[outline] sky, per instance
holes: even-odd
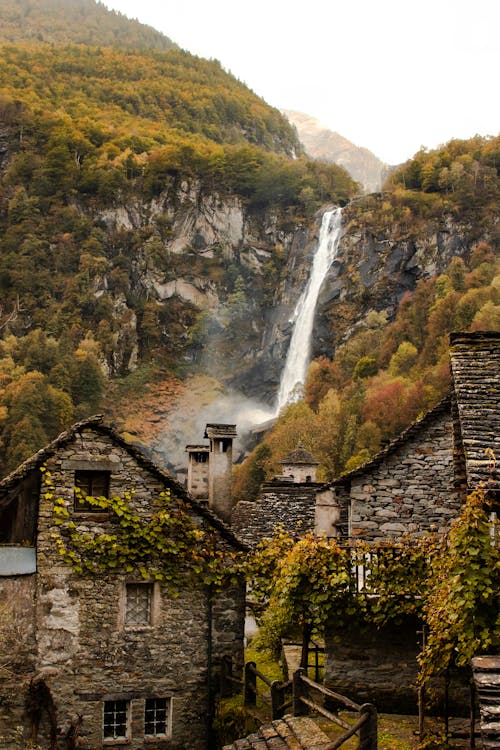
[[[105,5],[162,31],[185,50],[202,57],[219,60],[222,66],[276,108],[303,111],[356,144],[368,148],[389,165],[411,158],[422,146],[431,149],[453,138],[468,138],[474,135],[497,135],[500,128],[500,46],[498,39],[500,4],[497,0],[351,0],[245,0],[104,0]]]

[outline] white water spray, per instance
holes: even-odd
[[[318,247],[314,259],[309,279],[305,289],[298,301],[290,322],[294,325],[284,370],[282,374],[276,408],[276,415],[285,406],[296,401],[302,396],[306,373],[310,358],[312,333],[316,306],[321,286],[325,276],[336,256],[341,232],[341,208],[324,213],[320,230]]]

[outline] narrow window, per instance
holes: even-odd
[[[75,487],[79,489],[81,493],[75,493],[74,504],[75,511],[84,512],[102,512],[102,509],[97,506],[91,505],[85,502],[85,497],[89,495],[93,497],[109,497],[110,471],[86,471],[80,470],[75,472]]]
[[[125,625],[130,627],[139,626],[148,626],[152,624],[153,583],[130,583],[126,585],[126,598]]]
[[[150,698],[145,700],[145,715],[144,732],[145,736],[168,736],[170,731],[169,720],[170,699],[162,698]]]
[[[105,740],[125,740],[129,738],[129,722],[130,702],[126,700],[110,700],[104,702],[103,729],[103,736]]]

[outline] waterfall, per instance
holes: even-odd
[[[318,247],[314,257],[309,279],[305,289],[298,301],[291,319],[293,330],[285,365],[281,378],[280,387],[277,399],[276,414],[287,404],[298,400],[302,395],[307,369],[310,358],[312,333],[316,306],[321,286],[327,272],[336,256],[341,230],[341,208],[324,213],[320,230]]]

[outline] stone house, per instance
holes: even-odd
[[[282,474],[263,484],[256,501],[241,501],[233,508],[231,523],[233,529],[242,540],[251,547],[256,546],[261,539],[272,536],[276,528],[282,525],[290,532],[299,534],[314,527],[315,518],[316,496],[322,485],[316,482],[316,472],[319,461],[299,443],[296,449],[287,454],[280,462],[283,468]]]
[[[500,333],[491,332],[451,333],[450,342],[450,357],[452,384],[451,394],[364,465],[338,478],[319,493],[316,529],[320,533],[345,539],[362,538],[369,541],[396,539],[406,534],[417,534],[427,531],[446,532],[467,493],[482,486],[486,490],[493,504],[493,513],[500,497],[500,483],[497,466],[500,459]],[[321,505],[331,507],[331,515],[320,511]]]
[[[195,528],[206,530],[216,548],[232,554],[243,547],[225,523],[207,507],[197,502],[185,489],[98,418],[90,418],[73,426],[0,482],[0,730],[0,746],[9,747],[16,726],[24,726],[31,738],[47,748],[66,747],[99,748],[118,745],[185,750],[206,750],[221,664],[239,674],[243,660],[244,586],[235,584],[219,589],[189,581],[174,592],[163,584],[121,564],[99,575],[79,574],[61,558],[54,539],[54,498],[60,498],[77,530],[113,534],[117,529],[110,514],[89,506],[74,489],[77,485],[88,495],[120,496],[134,487],[130,505],[146,521],[158,508],[159,493],[169,491],[173,508],[182,504]],[[42,466],[49,470],[53,487],[48,494],[42,486]]]
[[[450,341],[452,393],[421,419],[413,424],[368,463],[340,477],[319,492],[316,510],[316,531],[346,541],[360,538],[370,542],[399,539],[404,535],[416,535],[426,532],[445,533],[468,493],[482,486],[489,498],[492,513],[499,513],[500,485],[497,466],[500,458],[500,332],[452,333]],[[408,712],[416,708],[417,655],[420,649],[421,625],[417,620],[408,620],[395,627],[388,626],[381,630],[351,630],[348,641],[340,642],[332,637],[326,636],[325,680],[339,691],[361,701],[374,700],[380,709]],[[456,686],[450,695],[450,707],[460,710],[466,705],[467,693]]]
[[[231,489],[233,461],[233,441],[237,437],[236,426],[232,424],[208,423],[205,429],[204,437],[209,439],[209,444],[193,445],[186,446],[188,458],[187,488],[190,494],[215,512],[218,516],[229,524],[231,521],[232,503]]]

